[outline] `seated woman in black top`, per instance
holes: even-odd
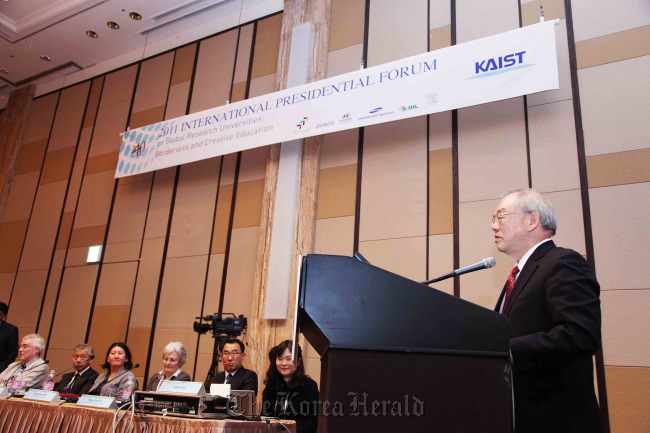
[[[316,382],[305,374],[302,358],[302,350],[297,344],[295,360],[291,362],[291,354],[292,340],[285,340],[269,352],[270,365],[266,374],[265,387],[263,394],[262,415],[287,419],[291,419],[296,421],[298,433],[313,433],[317,431],[318,411],[318,402],[319,394]]]

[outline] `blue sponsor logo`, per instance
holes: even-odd
[[[382,107],[378,107],[371,109],[369,112],[370,114],[374,114],[382,110],[384,108]]]
[[[526,54],[526,51],[521,51],[474,62],[474,76],[467,78],[470,79],[481,78],[504,73],[523,68],[532,66],[534,65],[525,63],[524,55]]]

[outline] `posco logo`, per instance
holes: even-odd
[[[304,128],[307,122],[308,118],[309,117],[303,117],[296,125],[296,127],[300,130]]]
[[[371,109],[369,112],[370,114],[374,114],[382,110],[384,108],[382,107],[378,107]]]
[[[524,64],[524,55],[527,51],[521,51],[519,52],[512,53],[475,62],[475,69],[474,76],[468,78],[468,79],[481,78],[499,74],[526,67],[533,66],[532,64]]]
[[[316,129],[322,128],[325,127],[333,126],[334,125],[334,121],[330,121],[328,122],[320,123],[316,124]]]

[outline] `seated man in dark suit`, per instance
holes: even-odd
[[[98,373],[90,367],[91,360],[94,359],[94,349],[89,344],[78,344],[73,348],[72,357],[74,372],[70,372],[62,376],[61,380],[55,384],[54,390],[61,393],[81,395],[86,394],[96,380]]]
[[[5,370],[11,362],[14,362],[18,353],[18,330],[16,326],[5,321],[8,313],[8,305],[3,302],[0,302],[0,372]]]
[[[208,392],[212,383],[219,384],[230,384],[232,390],[252,390],[256,395],[258,388],[258,379],[256,373],[243,367],[242,364],[245,354],[245,345],[241,340],[234,338],[229,338],[224,343],[221,352],[220,360],[223,364],[225,371],[219,373],[206,382],[205,387]]]

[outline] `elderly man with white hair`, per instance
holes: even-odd
[[[511,191],[500,201],[491,220],[496,248],[515,260],[516,264],[508,277],[495,309],[502,313],[509,323],[514,393],[515,429],[516,433],[598,433],[602,431],[599,409],[594,388],[592,355],[598,350],[601,336],[600,288],[593,269],[578,252],[556,246],[551,239],[557,231],[557,220],[550,201],[533,189]]]
[[[36,388],[41,388],[44,382],[47,380],[49,371],[46,363],[41,357],[45,349],[45,340],[39,334],[28,334],[22,338],[18,351],[18,361],[11,363],[0,375],[0,386],[9,386],[14,379],[22,374],[23,386],[25,389]]]
[[[191,379],[188,373],[181,370],[182,366],[185,364],[187,357],[186,349],[181,342],[170,342],[164,347],[162,359],[163,361],[163,369],[152,377],[145,391],[157,391],[165,380],[190,381]]]

